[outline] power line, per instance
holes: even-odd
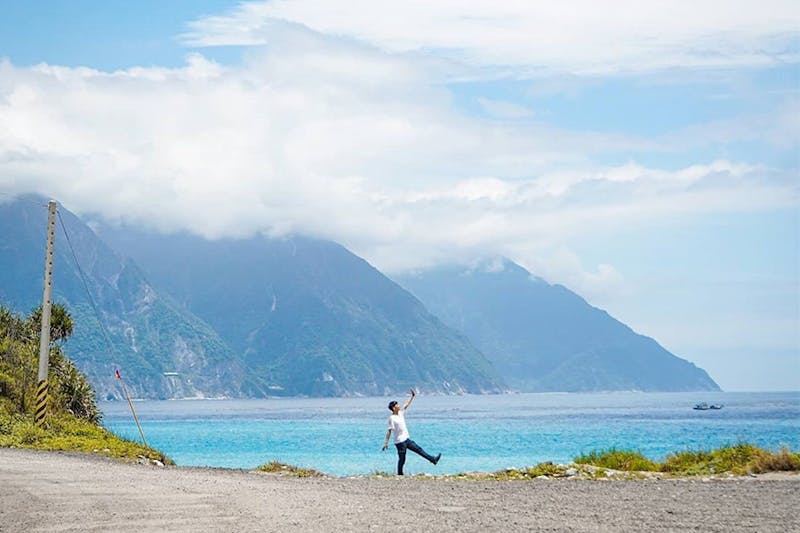
[[[94,300],[89,289],[87,281],[79,262],[59,209],[57,213],[59,221],[63,231],[74,261],[80,276],[85,292],[104,337],[111,350],[117,357],[118,362],[122,359],[121,355],[117,350],[101,318]]]
[[[57,211],[59,221],[65,236],[74,261],[80,276],[86,294],[105,339],[111,350],[117,358],[117,361],[121,361],[121,356],[111,339],[107,329],[102,321],[95,302],[88,287],[87,281],[79,262],[64,222],[60,212],[61,211]],[[143,442],[146,447],[148,445],[138,418],[135,411],[126,387],[118,369],[117,368],[114,375],[119,379],[126,397]]]

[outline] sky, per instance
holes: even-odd
[[[800,390],[800,9],[794,1],[492,1],[283,0],[247,2],[213,0],[0,1],[0,194],[36,193],[52,197],[79,214],[169,231],[187,230],[211,238],[303,234],[338,241],[389,275],[453,262],[472,264],[487,257],[506,256],[552,283],[561,283],[678,355],[707,370],[724,390]]]

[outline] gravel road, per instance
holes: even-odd
[[[599,481],[559,479],[524,481],[487,482],[401,478],[291,478],[238,470],[153,466],[115,462],[97,456],[0,448],[0,531],[248,531],[303,532],[378,531],[407,532],[524,531],[686,531],[723,532],[742,531],[777,532],[800,531],[800,475],[710,480]]]

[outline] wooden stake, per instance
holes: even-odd
[[[123,379],[119,370],[118,369],[114,372],[116,377],[120,382],[121,384],[136,424],[140,433],[142,440],[145,446],[148,446],[147,442],[137,416],[133,405],[126,387]]]

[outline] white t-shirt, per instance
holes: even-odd
[[[397,444],[401,443],[409,439],[409,435],[405,420],[405,410],[401,409],[397,415],[393,414],[388,418],[388,429],[391,429],[394,435],[394,443]]]

